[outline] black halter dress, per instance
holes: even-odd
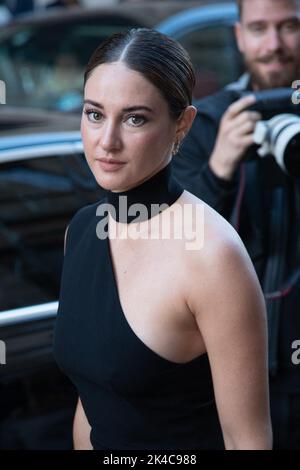
[[[92,428],[90,437],[93,449],[152,450],[224,449],[223,440],[215,404],[210,368],[207,354],[202,355],[187,363],[179,364],[163,358],[143,343],[135,334],[127,322],[121,306],[113,270],[108,238],[97,237],[97,224],[105,218],[96,214],[99,204],[109,203],[115,208],[117,221],[122,219],[117,204],[121,195],[128,197],[128,206],[133,203],[142,203],[149,208],[150,204],[173,204],[183,191],[171,178],[170,164],[161,171],[139,186],[124,193],[108,193],[104,200],[83,208],[76,213],[69,225],[54,339],[54,354],[59,367],[75,384],[88,420]],[[141,282],[143,282],[143,270],[147,268],[141,265]]]

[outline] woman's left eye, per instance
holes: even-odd
[[[91,122],[99,122],[101,120],[102,116],[102,115],[99,111],[92,109],[85,109],[84,112],[87,116],[88,120]]]
[[[143,116],[137,115],[133,115],[128,117],[127,122],[129,122],[129,126],[130,125],[134,127],[138,127],[142,125],[147,121],[145,117]]]

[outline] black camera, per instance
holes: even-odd
[[[262,157],[273,156],[281,169],[287,174],[295,178],[300,178],[300,91],[290,88],[278,88],[254,93],[256,97],[256,103],[247,109],[258,111],[262,114],[262,120],[257,122],[254,133],[254,141],[256,145],[255,152],[251,148],[247,154],[247,158],[251,153]],[[248,92],[244,92],[240,97],[253,93]]]

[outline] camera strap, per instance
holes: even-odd
[[[287,192],[284,187],[278,187],[271,192],[271,196],[270,213],[267,242],[267,255],[265,269],[262,284],[266,300],[268,320],[269,346],[269,368],[271,376],[275,376],[278,368],[278,343],[280,319],[280,314],[282,310],[282,295],[278,296],[278,286],[284,285],[285,265],[287,250],[289,224],[288,215],[288,203]]]

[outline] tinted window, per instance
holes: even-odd
[[[95,202],[101,198],[103,192],[96,183],[82,154],[78,155],[37,158],[22,161],[0,164],[0,311],[42,303],[58,299],[60,278],[63,259],[63,240],[66,227],[77,209],[87,204]]]
[[[133,26],[137,26],[135,21],[124,18],[112,18],[108,17],[69,22],[37,26],[30,26],[16,29],[10,34],[5,33],[0,34],[0,79],[6,82],[6,104],[39,107],[66,111],[79,109],[82,101],[83,73],[86,65],[91,54],[102,41],[110,35]]]
[[[240,57],[236,45],[232,27],[225,25],[216,25],[197,29],[191,32],[185,34],[177,38],[188,51],[190,53],[197,75],[197,84],[195,90],[195,97],[199,98],[206,95],[214,92],[229,83],[237,79],[241,71],[240,62]]]

